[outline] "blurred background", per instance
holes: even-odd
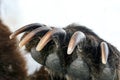
[[[0,0],[0,17],[4,23],[5,24],[9,27],[12,32],[26,24],[37,22],[40,23],[57,27],[64,27],[72,23],[77,23],[86,26],[91,29],[102,38],[117,47],[118,50],[120,50],[120,28],[119,30],[120,24],[120,1],[118,0]],[[37,69],[41,66],[33,60],[29,54],[24,54],[25,58],[27,62],[28,73],[31,74]],[[23,50],[25,49],[23,48],[20,50],[24,53],[27,53]]]

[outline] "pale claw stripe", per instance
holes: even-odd
[[[17,35],[28,30],[33,29],[44,26],[38,23],[32,23],[34,24],[29,24],[24,26],[12,33],[9,37],[11,39],[15,38]]]
[[[109,49],[107,43],[105,42],[101,42],[101,53],[102,63],[105,64],[107,63],[109,53]]]
[[[55,36],[64,35],[65,38],[66,33],[64,29],[58,28],[53,28],[53,30],[48,31],[41,39],[36,48],[37,51],[41,51],[45,46],[53,37],[53,36],[57,35]],[[62,37],[61,36],[61,38],[62,38]],[[64,39],[64,38],[63,37],[63,39]]]
[[[27,44],[36,34],[41,32],[44,31],[49,31],[51,28],[44,26],[42,27],[40,27],[35,29],[29,33],[20,41],[19,46],[20,47],[21,47]]]
[[[69,42],[67,52],[68,55],[72,54],[72,53],[77,45],[81,42],[84,42],[82,41],[86,39],[86,37],[84,33],[80,31],[76,31],[72,36]]]

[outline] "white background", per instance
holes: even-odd
[[[120,0],[4,0],[5,5],[6,5],[3,9],[2,17],[4,21],[7,25],[9,25],[11,30],[14,31],[22,26],[27,24],[36,22],[57,27],[64,27],[72,23],[76,23],[87,26],[87,27],[91,29],[102,38],[115,46],[120,50],[120,28],[119,30],[120,24]],[[29,58],[29,63],[30,69],[29,73],[31,73],[33,69],[35,67],[39,65],[33,65],[33,60],[32,62]],[[7,13],[4,13],[5,12]],[[32,70],[31,69],[32,67]]]

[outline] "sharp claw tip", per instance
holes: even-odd
[[[10,34],[9,39],[13,39],[12,34],[11,36]]]
[[[72,54],[72,50],[68,48],[67,53],[68,55]]]
[[[102,61],[103,65],[104,64],[108,63],[106,61]]]
[[[20,44],[19,43],[19,47],[22,48],[24,46]]]
[[[41,48],[37,47],[36,46],[36,51],[41,51]]]

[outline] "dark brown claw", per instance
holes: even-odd
[[[58,36],[61,35],[65,36],[60,38],[64,39],[66,34],[66,33],[64,29],[58,28],[53,28],[53,30],[48,31],[42,38],[38,44],[36,48],[37,51],[41,51],[47,43],[51,40],[52,40],[53,36],[58,35]]]
[[[78,44],[81,42],[84,42],[82,41],[86,39],[86,38],[85,34],[83,32],[79,31],[78,31],[74,33],[71,38],[68,46],[67,54],[69,54],[70,55]]]
[[[105,64],[107,63],[108,55],[109,55],[109,51],[108,46],[106,42],[101,42],[101,53],[102,59],[102,63]]]
[[[34,23],[32,24],[26,25],[21,28],[17,30],[8,37],[11,39],[12,39],[17,36],[17,35],[21,33],[29,30],[38,28],[39,27],[45,26],[46,25],[42,25],[38,23]]]
[[[44,31],[49,31],[51,28],[44,26],[42,27],[40,27],[35,29],[29,33],[23,38],[19,44],[19,47],[21,47],[25,45],[38,33],[42,33]]]

